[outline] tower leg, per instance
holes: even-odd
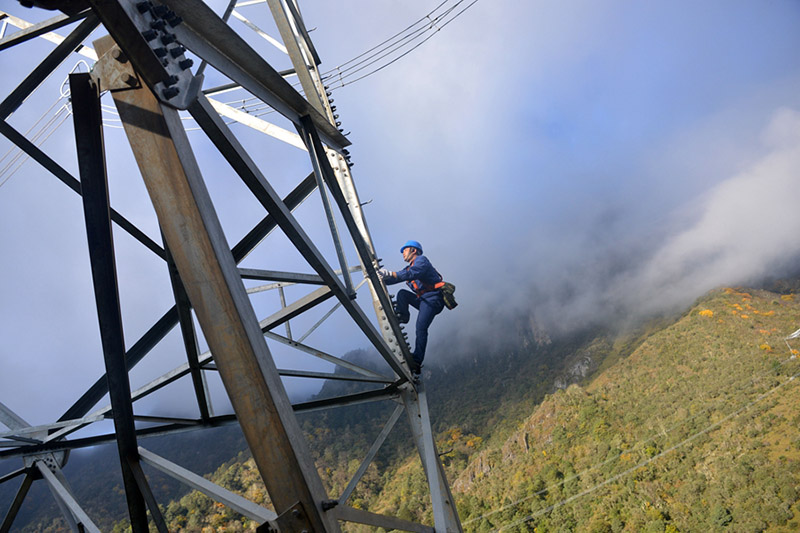
[[[255,461],[279,516],[300,506],[307,519],[309,531],[339,531],[337,519],[321,510],[326,494],[304,441],[303,436],[247,295],[230,249],[204,183],[177,110],[160,104],[148,87],[132,89],[113,92],[113,98],[153,204],[166,242],[215,360],[216,365]],[[106,38],[94,43],[99,54],[107,54],[114,42]],[[100,61],[115,61],[108,54]]]

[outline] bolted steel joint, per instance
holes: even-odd
[[[183,22],[183,19],[179,16],[173,13],[172,12],[170,17],[169,15],[166,20],[170,27],[175,27],[179,25]]]
[[[121,63],[126,63],[128,60],[127,56],[123,53],[121,49],[117,48],[115,49],[114,49],[112,53],[112,57],[117,61]]]
[[[166,87],[162,92],[163,97],[166,99],[170,99],[176,97],[180,92],[179,88],[175,87]]]
[[[177,58],[179,57],[185,53],[186,49],[185,47],[179,45],[168,50],[172,58]]]

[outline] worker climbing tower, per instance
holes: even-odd
[[[77,194],[74,200],[82,206],[101,345],[96,356],[106,371],[52,423],[31,425],[23,418],[27,406],[16,398],[0,398],[0,422],[8,428],[0,436],[0,460],[21,460],[21,466],[0,478],[0,483],[21,482],[9,509],[0,509],[0,532],[9,531],[33,483],[46,483],[72,531],[99,531],[62,474],[71,450],[113,441],[117,444],[126,499],[134,533],[148,531],[151,523],[162,533],[168,530],[144,469],[155,468],[259,523],[259,531],[318,532],[339,531],[341,522],[355,522],[387,529],[446,532],[462,531],[432,433],[424,385],[409,372],[410,353],[386,288],[376,274],[379,263],[350,170],[348,144],[318,70],[320,62],[295,0],[264,0],[239,3],[268,8],[279,37],[257,32],[290,60],[290,67],[280,71],[228,24],[229,19],[246,20],[232,1],[221,17],[201,0],[33,0],[33,4],[62,12],[39,24],[25,24],[6,13],[4,19],[21,29],[0,38],[0,54],[22,53],[26,43],[45,35],[57,43],[0,103],[0,134]],[[261,507],[148,450],[146,437],[239,423],[275,510]],[[396,407],[342,494],[327,494],[310,453],[296,413],[369,403],[388,402]],[[425,525],[352,507],[347,501],[404,412],[427,478],[434,525]],[[8,121],[39,86],[77,50],[91,59],[90,72],[70,73],[68,85],[77,154],[76,171],[71,171]],[[115,242],[122,235],[157,257],[172,290],[174,305],[152,320],[140,338],[126,344]],[[139,170],[128,169],[125,179],[142,179],[157,216],[158,239],[110,206],[109,156],[104,137],[104,114],[111,109],[120,122]],[[264,217],[233,245],[209,191],[208,176],[223,173],[237,177],[261,208]],[[232,120],[262,132],[292,152],[306,151],[308,168],[288,194],[280,195],[268,169],[231,127]],[[382,371],[350,362],[313,346],[305,338],[330,316],[344,316],[355,331],[372,346]],[[173,329],[179,330],[185,362],[132,391],[130,373],[163,343]],[[367,387],[355,393],[299,403],[290,401],[282,378],[345,379]],[[181,383],[185,383],[198,416],[178,418],[143,412],[136,402]],[[280,258],[261,253],[260,265],[239,266],[251,252],[278,238],[295,249],[312,273],[276,269]],[[278,368],[269,347],[281,345],[338,366],[337,373]],[[291,125],[284,128],[217,99],[229,91],[240,91]],[[215,414],[207,375],[217,373],[234,413]],[[322,229],[301,223],[296,210],[317,195]],[[254,304],[255,295],[270,289],[280,294],[274,309]],[[318,319],[304,336],[294,336],[290,324]],[[113,418],[114,433],[91,429],[106,418]],[[211,167],[196,146],[216,153],[219,161]],[[202,142],[190,137],[186,123],[202,129]],[[286,79],[298,80],[299,90]]]

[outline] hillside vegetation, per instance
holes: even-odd
[[[642,338],[614,342],[604,337],[579,341],[571,360],[576,363],[589,353],[598,372],[582,382],[543,396],[499,438],[491,435],[491,426],[504,412],[503,405],[489,405],[496,411],[478,417],[478,423],[468,424],[468,402],[463,412],[454,408],[452,396],[444,403],[447,427],[438,426],[439,443],[466,531],[585,531],[589,532],[796,531],[800,528],[799,500],[800,474],[800,389],[794,376],[800,372],[800,364],[782,340],[800,321],[800,304],[792,295],[725,289],[708,294],[678,320]],[[419,460],[409,453],[384,459],[385,474],[373,469],[350,504],[431,523],[426,486]],[[177,529],[212,531],[249,530],[255,526],[194,493],[171,505],[167,512]],[[259,502],[267,499],[251,461],[243,457],[223,466],[213,478]],[[335,495],[358,463],[336,462],[329,438],[337,429],[318,430],[316,451],[340,468],[320,472]],[[529,346],[552,383],[571,371],[546,364],[546,347]],[[497,383],[494,376],[479,378],[498,386],[516,390],[525,373],[519,372]],[[517,412],[525,396],[496,391]],[[370,529],[347,525],[349,532]],[[359,423],[368,426],[373,423],[363,416]],[[471,391],[480,403],[480,389]],[[392,453],[404,450],[398,443]]]
[[[800,412],[799,363],[782,339],[800,326],[800,299],[788,294],[725,288],[706,295],[680,317],[651,324],[632,334],[621,336],[594,330],[551,341],[528,317],[520,317],[504,346],[481,347],[444,367],[434,367],[425,375],[434,427],[465,531],[582,531],[591,532],[800,531]],[[300,418],[330,496],[340,495],[393,407],[379,403],[306,415]],[[402,419],[347,504],[432,524],[426,481]],[[146,446],[185,466],[197,461],[185,455],[189,449],[207,462],[226,454],[229,459],[208,478],[256,502],[269,507],[267,492],[247,452],[236,454],[243,444],[238,431],[216,430],[213,449],[202,451],[208,435],[199,434],[188,447],[186,441],[145,442]],[[189,492],[162,507],[171,532],[254,531],[257,525],[197,492]],[[107,479],[98,473],[84,488],[85,475],[73,479],[80,493],[121,497],[118,475]],[[67,531],[54,509],[29,522],[24,531]],[[104,516],[104,531],[125,514],[116,501],[113,510],[101,501],[87,509],[92,516]],[[320,392],[321,397],[347,393],[352,385],[331,382]],[[159,480],[154,487],[161,502],[178,488]],[[112,527],[114,532],[130,531],[124,519]],[[344,530],[358,532],[373,529],[347,524]]]
[[[610,367],[585,387],[574,385],[548,397],[504,444],[482,450],[454,481],[464,527],[470,531],[698,531],[800,531],[797,501],[800,482],[800,384],[796,379],[800,365],[782,339],[797,327],[800,307],[791,295],[725,289],[706,296],[676,323],[649,337],[630,357]]]

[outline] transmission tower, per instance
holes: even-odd
[[[380,266],[350,170],[347,144],[318,71],[320,62],[295,0],[265,0],[280,36],[268,38],[290,58],[292,68],[280,73],[228,24],[235,2],[220,16],[199,0],[32,0],[36,4],[64,13],[39,24],[14,23],[22,29],[0,39],[0,52],[8,54],[19,44],[67,27],[74,29],[0,102],[0,132],[18,148],[81,196],[94,292],[105,373],[53,423],[32,426],[4,403],[0,403],[0,420],[8,429],[0,434],[0,460],[22,459],[22,467],[0,478],[0,483],[22,481],[0,525],[0,533],[9,531],[34,481],[47,484],[72,531],[100,531],[75,496],[62,471],[72,450],[116,441],[131,524],[135,532],[147,532],[151,522],[160,532],[168,531],[141,464],[157,469],[259,523],[259,531],[307,532],[339,531],[341,521],[409,531],[462,531],[432,433],[424,385],[409,371],[410,352],[392,308],[391,298],[375,271]],[[238,423],[275,508],[263,508],[144,448],[145,437]],[[343,494],[326,494],[295,414],[360,404],[386,401],[396,406]],[[434,520],[433,527],[352,507],[347,501],[404,411],[427,478]],[[69,82],[78,165],[78,178],[8,122],[10,115],[74,52],[97,54],[90,73],[72,73]],[[152,326],[126,350],[113,231],[115,226],[161,259],[174,294],[174,306],[152,321]],[[156,214],[163,245],[110,206],[101,96],[113,101]],[[263,219],[231,247],[202,174],[213,170],[201,167],[182,120],[187,113],[264,210]],[[371,370],[323,351],[292,335],[291,321],[321,313],[325,302],[336,302],[309,331],[340,309],[381,358],[384,371]],[[233,119],[285,142],[288,150],[306,150],[311,168],[288,195],[281,197],[224,119]],[[186,362],[132,392],[129,373],[176,327],[181,332]],[[179,420],[141,412],[134,403],[183,379],[190,382],[199,417]],[[314,273],[238,267],[240,261],[274,234],[284,235]],[[292,405],[281,377],[327,380],[335,377],[369,385],[366,391]],[[266,338],[341,367],[338,373],[277,369]],[[287,119],[296,133],[215,100],[214,96],[236,87]],[[319,194],[325,234],[330,233],[334,250],[326,255],[294,213],[302,201]],[[243,280],[255,280],[280,293],[280,305],[261,318]],[[234,414],[215,414],[209,399],[208,373],[218,373]],[[227,80],[217,87],[204,87],[204,72],[208,67]],[[363,309],[355,291],[365,284],[374,309]],[[114,432],[91,433],[92,426],[113,417]],[[304,294],[288,303],[286,287]],[[284,78],[296,75],[302,95]],[[347,253],[357,255],[359,265],[348,265]],[[201,354],[198,334],[210,349]],[[97,407],[107,393],[111,404]]]

